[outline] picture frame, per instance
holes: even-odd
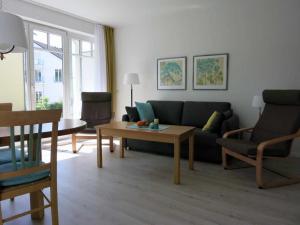
[[[185,55],[184,57],[162,58],[158,58],[157,61],[157,90],[186,90],[187,82],[187,58]]]
[[[199,55],[193,56],[193,90],[228,90],[228,69],[229,53],[224,53],[222,54]]]

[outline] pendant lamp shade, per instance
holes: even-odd
[[[5,54],[12,52],[17,53],[21,53],[25,51],[28,47],[27,45],[27,41],[23,20],[19,17],[15,15],[6,12],[0,11],[0,53],[2,56]]]

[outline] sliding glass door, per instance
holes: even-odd
[[[66,39],[66,33],[62,31],[41,26],[30,24],[29,27],[29,64],[30,72],[27,80],[28,90],[27,96],[28,106],[32,109],[40,110],[45,109],[63,109],[64,115],[66,115],[68,102],[66,100],[68,89],[66,84],[68,79],[67,72],[68,68],[65,55],[67,50]]]
[[[25,75],[25,95],[26,109],[36,110],[49,109],[63,109],[63,118],[80,118],[81,110],[81,91],[94,91],[95,82],[94,37],[77,34],[49,27],[32,23],[26,23],[26,27],[29,43],[29,48],[24,61]]]
[[[81,92],[88,92],[94,90],[95,82],[94,78],[95,76],[95,68],[94,49],[94,45],[91,39],[79,37],[78,36],[74,36],[70,39],[71,43],[71,49],[72,57],[71,61],[72,67],[72,101],[72,118],[80,118],[81,114]]]

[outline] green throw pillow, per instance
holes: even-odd
[[[150,103],[145,103],[135,102],[136,106],[139,116],[140,120],[144,120],[149,122],[153,122],[155,118],[155,117],[152,107]]]
[[[214,111],[212,115],[210,117],[207,122],[202,129],[202,131],[210,132],[215,133],[219,132],[220,127],[223,120],[223,114],[219,112],[215,111]]]

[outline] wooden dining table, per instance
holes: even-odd
[[[78,119],[61,119],[58,125],[58,136],[68,135],[71,134],[79,132],[85,129],[86,127],[86,122]],[[30,199],[31,209],[37,208],[43,206],[44,204],[43,196],[41,192],[40,191],[38,192],[30,193]],[[8,128],[1,127],[0,130],[0,147],[3,146],[8,146],[10,141],[10,129]],[[42,137],[42,138],[46,138],[51,137],[51,125],[50,123],[48,124],[43,124]],[[33,219],[42,219],[44,215],[44,210],[43,210],[36,212],[31,215]],[[15,137],[15,141],[19,141],[20,136],[17,129],[16,132]],[[28,136],[29,131],[25,129],[25,139],[27,135]]]

